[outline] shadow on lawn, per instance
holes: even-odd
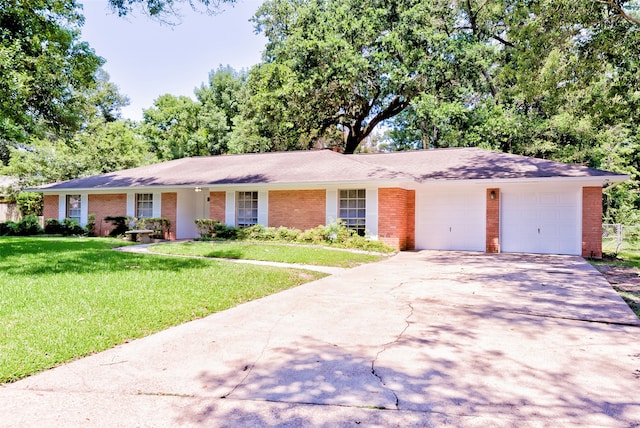
[[[28,276],[67,273],[83,273],[125,271],[133,269],[139,269],[151,271],[178,271],[184,269],[200,268],[210,265],[210,261],[198,259],[182,258],[172,258],[150,255],[142,255],[112,251],[113,246],[99,240],[47,239],[26,239],[22,240],[0,241],[0,268],[7,273],[14,275],[24,275]]]

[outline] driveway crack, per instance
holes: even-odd
[[[410,325],[409,319],[413,316],[414,309],[411,303],[406,303],[410,310],[408,315],[404,319],[406,324],[402,331],[398,334],[394,340],[383,344],[381,349],[377,352],[375,357],[372,361],[371,366],[371,372],[378,380],[383,388],[388,391],[392,393],[395,399],[395,403],[394,404],[396,409],[399,409],[399,398],[396,392],[391,388],[387,386],[381,374],[376,371],[376,365],[377,361],[381,354],[387,350],[390,346],[399,342],[409,327]]]
[[[257,362],[261,360],[269,346],[273,332],[283,318],[290,314],[290,311],[289,313],[282,315],[273,325],[269,331],[264,345],[261,350],[258,356],[249,364],[244,365],[242,369],[245,373],[241,380],[227,393],[219,397],[222,399],[228,398],[242,385],[243,385],[251,373]]]

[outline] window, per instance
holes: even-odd
[[[364,236],[366,225],[366,193],[365,189],[352,189],[348,190],[340,190],[339,197],[339,218],[346,223],[347,227],[356,231],[360,236]]]
[[[81,195],[66,195],[66,218],[72,219],[78,221],[80,224],[81,218]]]
[[[135,216],[138,218],[149,218],[153,217],[153,193],[141,193],[136,195],[136,207]]]
[[[245,227],[257,224],[258,220],[258,192],[237,192],[236,197],[236,225],[239,227]]]

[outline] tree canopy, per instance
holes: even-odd
[[[96,84],[95,73],[104,61],[84,42],[79,39],[83,18],[75,0],[25,0],[20,2],[1,0],[0,5],[0,99],[0,140],[5,144],[24,140],[31,134],[49,132],[72,132],[78,129],[82,120],[82,106],[84,101],[80,94]]]

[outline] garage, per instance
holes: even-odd
[[[422,189],[416,192],[416,249],[452,250],[485,251],[486,229],[485,213],[486,209],[484,188],[473,188],[461,189],[453,187],[452,188],[432,190]]]
[[[559,188],[541,190],[539,186],[519,186],[501,189],[501,252],[568,254],[577,255],[581,254],[581,247],[580,188]]]

